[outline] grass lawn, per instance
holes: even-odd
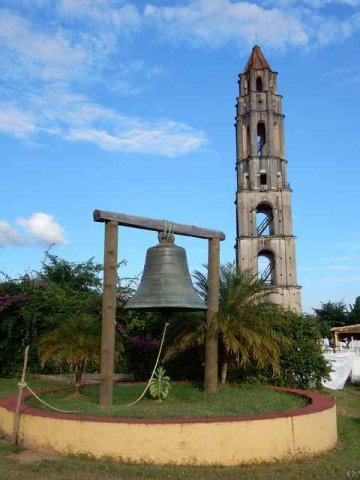
[[[20,379],[12,379],[0,378],[0,399],[17,393],[18,391],[17,385]],[[26,380],[31,388],[35,389],[40,388],[50,387],[54,388],[57,386],[68,386],[68,384],[63,384],[59,382],[39,380],[29,375]]]
[[[114,396],[113,407],[102,407],[98,405],[99,400],[98,387],[93,386],[83,388],[81,397],[74,397],[71,391],[65,391],[42,394],[41,397],[49,404],[63,410],[77,411],[79,414],[120,417],[145,418],[186,417],[200,416],[211,417],[223,415],[245,415],[288,410],[307,405],[307,401],[294,395],[285,393],[266,390],[262,388],[251,386],[224,388],[214,395],[205,395],[201,389],[189,384],[172,384],[172,388],[167,399],[162,402],[157,402],[151,398],[145,398],[133,407],[127,405],[139,397],[144,389],[144,385],[132,385],[128,386],[118,385],[114,387]],[[28,405],[46,409],[36,399],[32,398],[27,401]]]
[[[10,453],[15,450],[6,444],[0,442],[0,480],[131,480],[163,480],[167,479],[176,480],[218,480],[253,479],[280,480],[333,479],[360,478],[360,386],[349,386],[341,391],[325,391],[337,399],[338,411],[338,422],[339,442],[336,450],[321,456],[302,460],[277,462],[272,464],[250,465],[235,467],[162,467],[151,465],[127,465],[108,460],[97,460],[79,457],[63,457],[56,460],[43,460],[27,464],[20,463],[21,453]],[[4,381],[0,378],[0,395],[4,396],[4,392],[11,393],[16,385],[14,381]],[[244,394],[249,388],[239,389],[239,394]],[[34,387],[36,382],[31,382]],[[38,386],[44,382],[38,382]]]

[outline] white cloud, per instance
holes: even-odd
[[[36,132],[36,121],[34,117],[30,114],[21,110],[21,109],[10,103],[2,102],[0,105],[0,132],[9,133],[17,137],[24,138],[28,137]]]
[[[204,46],[213,48],[220,47],[226,44],[235,42],[238,46],[243,47],[253,43],[256,35],[261,44],[281,48],[290,45],[302,46],[308,43],[308,35],[301,23],[296,17],[277,8],[266,9],[253,3],[245,2],[232,2],[228,0],[196,0],[185,6],[158,7],[148,4],[144,13],[148,19],[152,19],[167,36],[175,41],[184,41],[196,46]]]
[[[360,267],[349,265],[334,264],[334,265],[325,266],[307,267],[301,267],[300,269],[303,271],[314,271],[318,272],[325,271],[336,271],[340,272],[344,271],[360,271]],[[342,260],[337,260],[340,261]]]
[[[4,131],[19,136],[21,132],[24,137],[37,139],[36,134],[46,134],[59,137],[69,141],[76,141],[92,143],[107,151],[122,151],[149,154],[155,154],[170,157],[180,156],[196,150],[206,143],[206,137],[203,132],[196,130],[185,124],[168,119],[163,120],[147,121],[131,116],[123,115],[113,110],[91,102],[86,96],[74,93],[63,85],[44,90],[28,97],[22,114],[20,104],[15,109],[14,119],[32,119],[32,123],[20,122],[7,124],[4,118]],[[0,113],[0,132],[2,123]]]
[[[318,46],[322,47],[337,41],[341,41],[350,37],[360,26],[360,14],[355,14],[345,19],[334,17],[328,17],[314,14],[307,17],[309,23],[308,27],[312,37]]]
[[[59,0],[58,9],[61,15],[90,20],[97,23],[102,23],[114,26],[117,29],[127,29],[134,30],[138,29],[141,23],[141,16],[136,7],[132,4],[128,3],[120,7],[113,6],[114,2],[107,0],[97,0],[96,2],[92,0]]]
[[[20,233],[7,222],[3,220],[0,220],[0,247],[11,245],[27,246],[37,244],[49,244],[53,243],[62,244],[67,243],[62,227],[57,223],[52,215],[44,213],[33,213],[28,219],[22,218],[17,219],[16,223],[24,228],[26,232],[26,235]]]
[[[353,271],[360,270],[360,267],[356,267],[348,265],[330,265],[322,268],[325,270],[332,271]]]
[[[160,34],[175,43],[184,42],[196,47],[218,48],[231,44],[244,50],[254,43],[255,39],[263,46],[279,50],[292,47],[308,49],[327,45],[347,38],[360,28],[360,15],[350,7],[359,6],[360,0],[260,0],[256,3],[242,1],[220,0],[194,0],[187,4],[172,6],[160,7],[149,4],[145,7],[144,16],[159,28]],[[332,4],[342,4],[350,8],[336,16],[330,9],[320,8]]]
[[[356,7],[360,5],[360,0],[260,0],[261,3],[265,5],[270,5],[285,8],[301,8],[303,5],[312,9],[316,9],[323,8],[330,5],[342,5],[352,7]]]
[[[34,7],[39,8],[49,7],[53,8],[56,1],[57,0],[8,0],[8,3],[12,6],[30,7],[32,10]],[[6,4],[6,0],[2,0],[4,4]]]
[[[323,75],[327,77],[328,76],[332,77],[332,76],[336,77],[339,76],[343,77],[345,75],[360,73],[360,67],[340,67],[342,68],[337,68],[330,71],[324,72]]]
[[[343,67],[339,68],[323,73],[324,77],[330,77],[332,81],[332,85],[342,88],[350,86],[353,88],[360,85],[360,67]]]
[[[346,283],[359,282],[360,280],[360,276],[353,276],[349,275],[351,276],[344,276],[330,277],[323,280],[325,284],[326,283],[334,283],[339,284]]]
[[[335,261],[336,262],[346,262],[360,260],[360,255],[346,255],[342,256],[335,257],[329,258],[325,258],[321,260],[328,263],[330,262],[331,263]]]
[[[24,241],[20,234],[12,227],[10,225],[7,221],[0,220],[0,247],[2,247],[6,245],[20,245],[24,243]]]
[[[52,215],[40,212],[32,214],[28,219],[20,218],[16,221],[19,225],[23,226],[32,239],[39,243],[52,244],[50,243],[63,244],[68,242],[65,238],[64,231],[61,226],[57,223]]]
[[[151,124],[129,118],[129,126],[114,132],[110,133],[104,130],[95,128],[71,129],[68,138],[72,140],[91,142],[106,150],[120,150],[139,153],[150,154],[156,154],[169,157],[174,157],[186,154],[199,148],[206,142],[206,138],[204,134],[196,131],[184,124],[171,121],[158,122]],[[135,123],[136,125],[130,126]]]
[[[0,131],[24,139],[44,142],[46,135],[72,141],[90,142],[105,150],[150,153],[171,157],[194,151],[205,142],[205,135],[184,124],[171,120],[142,120],[100,105],[83,94],[75,93],[74,87],[81,92],[81,83],[105,81],[105,72],[112,72],[111,56],[119,47],[119,36],[127,24],[130,29],[136,29],[139,23],[139,14],[135,6],[128,3],[119,7],[110,0],[61,0],[57,5],[64,21],[40,27],[33,18],[32,22],[9,10],[0,8],[0,64],[6,78],[1,93],[4,100],[0,107]],[[111,83],[107,78],[104,86],[110,83],[110,89],[128,95],[137,95],[144,89],[140,82],[164,73],[163,69],[145,64],[142,60],[132,58],[125,61],[116,59],[117,70],[111,76]],[[96,23],[95,27],[86,30],[83,22],[70,23],[84,16]]]
[[[170,157],[195,151],[206,142],[204,133],[172,119],[139,119],[112,108],[105,107],[90,98],[92,87],[101,81],[102,87],[127,96],[140,94],[145,88],[143,83],[165,71],[160,67],[150,65],[129,55],[128,32],[139,32],[148,38],[152,32],[150,26],[155,25],[166,38],[200,47],[217,48],[231,44],[244,51],[253,43],[256,33],[261,44],[272,48],[283,49],[293,47],[306,49],[310,45],[322,46],[350,35],[360,24],[360,14],[355,14],[339,19],[330,16],[319,8],[331,0],[318,0],[312,8],[309,1],[258,0],[257,3],[237,0],[195,0],[159,7],[155,2],[147,4],[141,13],[136,2],[112,0],[36,0],[36,14],[31,14],[31,0],[3,0],[10,9],[0,8],[0,68],[2,72],[2,93],[3,102],[0,106],[0,132],[11,134],[19,138],[44,141],[44,134],[71,141],[90,142],[105,150],[158,154]],[[45,23],[38,12],[45,12],[50,21]],[[337,0],[353,5],[358,0]],[[21,17],[19,11],[28,15],[29,20]],[[85,85],[87,94],[79,94]]]
[[[299,0],[292,0],[290,3],[289,0],[284,0],[289,3],[300,4],[304,4],[312,8],[323,8],[329,5],[344,5],[352,7],[355,7],[360,5],[360,0]]]
[[[75,44],[69,33],[59,28],[53,34],[35,31],[30,23],[25,19],[5,9],[0,9],[0,44],[10,52],[10,57],[13,63],[14,70],[18,76],[20,72],[39,78],[46,79],[61,79],[80,76],[84,74],[87,69],[87,64],[90,63],[89,52],[80,44]]]

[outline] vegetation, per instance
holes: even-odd
[[[319,338],[337,323],[350,324],[359,322],[360,298],[350,308],[328,302],[325,309],[317,309],[315,317],[285,313],[263,301],[260,311],[266,316],[256,322],[258,292],[246,302],[246,289],[240,290],[241,281],[231,281],[231,266],[227,265],[229,277],[221,286],[221,310],[218,319],[218,328],[220,341],[219,357],[223,383],[229,375],[233,381],[261,382],[295,386],[303,388],[319,387],[328,370],[320,351]],[[87,364],[90,371],[96,364],[96,355],[92,349],[77,362],[75,355],[69,363],[70,353],[49,355],[51,348],[42,350],[40,338],[51,338],[51,333],[60,340],[67,337],[56,329],[68,328],[76,338],[81,328],[75,322],[84,322],[83,341],[86,345],[87,329],[93,331],[93,340],[98,339],[101,314],[101,266],[93,262],[71,263],[47,253],[41,271],[25,275],[18,279],[5,278],[0,284],[0,376],[11,376],[20,372],[25,344],[32,344],[29,366],[31,371],[39,371],[42,358],[45,372],[69,372],[78,363]],[[166,402],[158,403],[148,399],[132,407],[124,406],[135,399],[144,388],[139,385],[115,388],[114,406],[100,409],[98,405],[98,393],[95,387],[82,388],[82,397],[69,396],[66,392],[44,394],[44,398],[51,404],[65,410],[80,410],[85,414],[151,417],[182,415],[220,415],[247,414],[289,409],[299,405],[287,403],[300,401],[295,397],[272,392],[250,385],[241,385],[220,389],[217,395],[205,395],[201,389],[190,385],[176,384]],[[235,478],[262,479],[344,478],[359,466],[360,450],[358,439],[360,432],[360,386],[351,386],[342,391],[328,393],[336,397],[338,410],[339,444],[336,450],[318,458],[265,465],[220,468],[166,467],[146,466],[146,477],[150,479],[231,479]],[[118,357],[117,371],[133,371],[137,378],[147,379],[154,361],[164,320],[157,314],[128,312],[121,309],[132,292],[132,284],[130,280],[118,285],[117,341],[119,350],[123,347],[124,354]],[[0,479],[57,480],[64,478],[75,480],[86,478],[108,480],[118,478],[144,478],[144,467],[68,456],[57,461],[44,461],[25,466],[7,456],[15,450],[0,442]],[[172,378],[202,379],[202,348],[205,330],[204,316],[197,314],[181,315],[178,324],[174,318],[167,348],[168,359],[166,367]],[[0,397],[15,393],[17,380],[0,379]],[[275,341],[274,348],[265,349],[261,334],[268,335],[265,340]],[[256,356],[264,348],[269,360],[263,361]],[[35,388],[45,384],[30,378],[29,385]],[[268,315],[271,325],[262,325],[260,320]],[[198,275],[198,289],[206,278]],[[242,333],[237,318],[242,320]],[[266,334],[266,328],[271,328],[271,334]],[[35,399],[29,402],[39,407]],[[254,309],[250,308],[254,299]]]
[[[93,480],[115,480],[122,479],[141,480],[145,477],[150,480],[208,480],[232,480],[236,479],[257,480],[301,480],[325,478],[329,480],[336,480],[344,478],[354,478],[359,467],[360,449],[360,444],[358,440],[360,435],[360,386],[348,386],[344,390],[325,392],[336,398],[337,404],[339,441],[336,449],[320,456],[292,461],[280,461],[270,464],[257,464],[229,467],[201,467],[181,466],[131,465],[108,460],[97,460],[79,456],[60,457],[56,460],[38,460],[32,463],[20,463],[22,452],[15,453],[13,448],[0,442],[0,480],[17,480],[21,478],[28,480],[82,480],[89,478]],[[0,396],[5,382],[7,391],[11,382],[14,390],[16,386],[16,380],[0,381]],[[161,405],[151,402],[161,408],[167,406],[168,401]]]
[[[352,325],[353,324],[359,324],[360,322],[360,296],[356,297],[355,302],[354,304],[349,306],[348,317],[348,324]]]
[[[95,370],[100,352],[100,335],[102,296],[101,266],[92,259],[82,262],[69,262],[47,251],[40,270],[26,274],[17,279],[13,279],[3,274],[3,279],[0,283],[0,364],[0,377],[8,377],[20,374],[25,346],[29,344],[30,350],[28,368],[29,372],[58,373],[71,373],[76,370],[77,384],[85,365],[90,372]],[[136,379],[146,379],[152,367],[157,347],[157,338],[160,334],[163,320],[154,314],[141,314],[125,311],[121,308],[132,293],[133,279],[118,280],[118,310],[116,344],[117,351],[122,352],[122,344],[126,349],[126,356],[119,356],[116,370],[124,372],[136,372]],[[75,344],[70,356],[71,336]],[[81,354],[77,355],[73,352],[82,350]],[[81,332],[81,338],[77,338],[77,332]]]
[[[91,362],[94,366],[98,366],[100,362],[100,322],[90,314],[77,313],[66,318],[50,331],[40,337],[38,341],[38,346],[42,367],[51,359],[55,365],[62,365],[67,362],[75,371],[75,387],[78,394],[80,393],[81,380],[84,369],[87,363]]]
[[[330,336],[330,330],[334,327],[338,327],[360,323],[360,297],[357,297],[354,304],[347,307],[343,301],[335,302],[328,301],[324,303],[321,303],[321,307],[313,309],[315,313],[315,317],[318,322],[322,337],[326,337]]]
[[[18,392],[18,384],[19,378],[13,378],[9,379],[1,378],[0,381],[0,398],[4,398],[12,395]],[[30,386],[34,389],[47,388],[63,387],[69,386],[65,383],[38,379],[35,375],[29,375],[27,380]]]
[[[265,286],[256,279],[247,271],[239,271],[233,262],[220,266],[220,292],[219,311],[215,321],[219,340],[219,347],[221,370],[221,383],[226,384],[229,366],[236,366],[244,368],[250,365],[260,368],[268,368],[272,375],[280,374],[280,350],[290,343],[280,328],[285,318],[281,309],[266,301],[268,291]],[[167,350],[165,358],[170,358],[194,345],[203,343],[205,332],[205,318],[200,314],[195,314],[188,316],[183,316],[181,329],[173,342],[173,346]],[[202,298],[206,301],[208,292],[207,275],[197,270],[194,275],[195,283],[197,289]]]
[[[25,346],[30,343],[29,372],[58,373],[76,373],[76,383],[78,389],[83,370],[94,371],[97,367],[100,350],[101,298],[101,265],[90,259],[84,262],[69,262],[47,251],[39,272],[31,272],[15,280],[5,276],[0,286],[0,378],[20,374]],[[333,325],[357,322],[360,307],[360,297],[348,308],[341,302],[336,303],[328,302],[316,311],[316,323],[311,316],[292,316],[266,301],[267,289],[247,272],[238,272],[232,263],[221,266],[220,307],[216,326],[219,339],[219,363],[222,385],[228,380],[273,383],[308,388],[319,385],[327,373],[318,342],[320,332],[323,337]],[[116,347],[119,354],[114,371],[134,374],[136,380],[148,380],[155,361],[164,321],[160,313],[127,311],[122,308],[133,291],[133,279],[118,280],[117,306]],[[204,313],[174,315],[166,342],[165,356],[167,373],[175,380],[202,381],[204,354],[203,350],[206,322]],[[207,295],[207,279],[203,272],[195,272],[196,287],[205,300]]]
[[[0,356],[2,360],[0,367],[0,376],[10,376],[19,373],[22,365],[24,348],[30,343],[29,371],[40,371],[41,367],[37,346],[40,337],[56,329],[61,325],[80,315],[93,319],[94,325],[100,323],[101,315],[101,282],[98,276],[102,267],[91,259],[82,263],[72,263],[61,259],[47,251],[40,272],[33,272],[16,279],[5,277],[4,281],[0,283]],[[70,372],[68,362],[56,366],[50,362],[45,365],[45,371],[56,372]]]
[[[156,371],[153,377],[150,382],[149,389],[150,395],[158,401],[162,401],[167,397],[169,393],[171,388],[170,383],[170,377],[165,375],[165,370],[163,367],[159,367]]]
[[[296,314],[286,314],[286,321],[282,326],[283,333],[290,341],[288,345],[282,349],[280,359],[280,374],[274,381],[280,385],[306,389],[317,388],[321,387],[321,380],[327,378],[331,368],[327,363],[322,353],[320,345],[320,338],[321,338],[316,320],[311,316]]]
[[[69,394],[69,390],[58,391],[41,394],[41,397],[51,405],[64,410],[72,410],[87,415],[145,418],[183,417],[202,416],[210,417],[224,415],[243,415],[294,409],[305,405],[307,401],[291,394],[267,390],[261,387],[240,385],[222,388],[217,395],[205,395],[200,385],[176,384],[172,385],[171,395],[163,403],[155,402],[150,398],[146,398],[141,402],[131,407],[127,406],[143,391],[143,385],[139,384],[127,386],[116,385],[114,389],[114,404],[110,407],[100,407],[98,403],[98,389],[94,386],[82,388],[82,395],[78,397]],[[16,392],[16,382],[12,380],[6,380],[7,386],[0,386],[0,397],[3,387],[7,393],[11,384],[12,391]],[[34,398],[30,398],[26,403],[37,408],[47,409]],[[29,381],[31,387],[33,382]]]

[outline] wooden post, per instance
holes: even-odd
[[[29,344],[25,349],[23,367],[21,378],[17,402],[15,414],[13,428],[13,432],[12,443],[17,446],[18,440],[19,431],[20,423],[20,412],[22,401],[26,374],[28,359]]]
[[[338,336],[338,332],[335,331],[334,334],[334,353],[338,351],[339,350],[338,346],[339,340]]]
[[[102,314],[102,327],[101,350],[101,364],[100,387],[100,405],[105,406],[112,405],[113,393],[114,354],[115,340],[116,301],[117,265],[118,235],[118,223],[115,221],[110,221],[105,223],[104,271],[103,299]]]
[[[218,384],[218,336],[214,318],[219,309],[219,286],[220,264],[220,244],[218,238],[213,238],[209,240],[208,260],[208,302],[207,323],[207,327],[205,345],[205,366],[204,389],[206,393],[216,392]]]

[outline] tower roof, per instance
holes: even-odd
[[[271,70],[271,69],[266,59],[259,46],[255,45],[253,48],[248,61],[244,70],[244,73],[248,73],[251,70],[258,70],[267,69]]]

